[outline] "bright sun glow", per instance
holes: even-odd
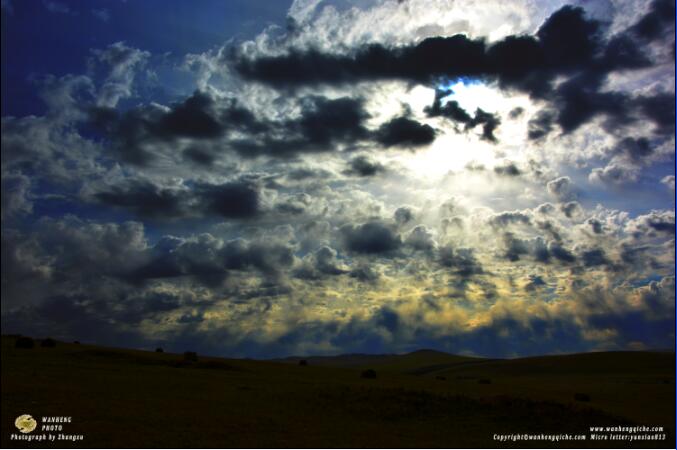
[[[456,124],[445,118],[431,120],[424,116],[420,116],[423,120],[437,129],[438,137],[430,147],[399,158],[399,162],[415,173],[423,177],[440,177],[451,171],[460,171],[469,163],[481,164],[490,167],[512,153],[512,137],[519,138],[524,134],[524,120],[502,120],[502,124],[496,132],[500,144],[494,144],[480,140],[481,127],[463,133],[463,124]],[[518,96],[506,97],[499,90],[480,82],[464,80],[440,88],[451,91],[441,102],[455,101],[472,116],[478,108],[490,113],[494,113],[505,119],[511,110],[517,107],[527,110],[531,104],[527,98]],[[418,87],[407,94],[407,100],[415,111],[422,111],[427,106],[431,105],[434,98],[434,91],[428,88]],[[512,159],[519,159],[520,155],[514,154]],[[455,127],[461,131],[456,133]]]
[[[490,164],[495,160],[494,151],[491,145],[480,141],[475,136],[457,133],[450,131],[437,138],[435,142],[427,149],[419,151],[411,155],[405,155],[402,162],[407,168],[423,177],[440,177],[451,171],[457,171],[463,169],[469,162],[476,162],[482,164]]]
[[[478,107],[485,111],[491,112],[504,106],[500,100],[504,100],[503,104],[511,100],[503,97],[499,91],[480,82],[470,81],[458,81],[445,88],[449,89],[452,93],[441,101],[443,105],[448,101],[453,100],[458,102],[459,106],[466,110],[472,116]]]

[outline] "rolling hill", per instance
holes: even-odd
[[[35,443],[8,440],[17,433],[13,419],[27,413],[38,419],[38,434],[43,416],[67,416],[73,418],[62,431],[84,436],[81,442],[61,441],[42,443],[40,447],[301,447],[394,448],[431,447],[513,447],[517,444],[493,440],[499,434],[530,433],[586,435],[588,440],[559,442],[543,441],[518,442],[519,447],[674,447],[675,352],[614,352],[502,360],[462,357],[427,350],[401,355],[346,355],[334,357],[308,357],[306,366],[299,365],[296,357],[281,362],[198,357],[194,360],[175,354],[60,343],[55,347],[15,348],[16,337],[2,337],[2,447],[35,447]],[[663,426],[664,441],[589,441],[590,426],[637,426]],[[360,375],[366,367],[376,371],[376,379],[366,379]]]
[[[403,373],[420,371],[429,368],[434,371],[436,367],[441,368],[452,367],[457,364],[462,363],[485,361],[483,358],[460,356],[437,351],[424,349],[404,354],[387,354],[383,355],[357,354],[349,354],[333,356],[313,356],[309,357],[295,356],[272,361],[276,361],[297,364],[302,360],[313,366],[365,369],[371,368]]]

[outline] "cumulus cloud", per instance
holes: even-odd
[[[346,172],[349,174],[352,174],[363,177],[369,177],[377,175],[385,171],[385,167],[379,163],[371,160],[368,156],[361,155],[350,160],[349,164],[349,168]]]
[[[568,176],[563,176],[550,181],[547,184],[547,190],[553,197],[559,201],[566,201],[571,200],[575,198],[575,192],[574,194],[573,184]]]
[[[150,55],[149,52],[140,50],[129,46],[122,42],[117,42],[102,50],[93,50],[93,58],[90,63],[95,66],[103,66],[103,70],[107,71],[108,75],[100,88],[97,100],[97,105],[105,107],[115,107],[120,99],[128,97],[132,95],[132,84],[137,71],[145,65]]]
[[[393,231],[390,227],[383,223],[377,222],[370,222],[365,224],[355,225],[346,225],[340,229],[344,238],[346,247],[350,251],[368,254],[389,254],[398,250],[402,243],[401,237]]]
[[[260,213],[260,195],[257,187],[246,181],[235,181],[221,184],[203,184],[192,186],[192,190],[186,187],[178,188],[164,188],[148,182],[136,182],[124,187],[116,187],[111,190],[96,193],[95,197],[98,202],[115,207],[127,209],[139,216],[148,218],[165,219],[206,216],[213,215],[227,218],[244,219],[254,217]]]

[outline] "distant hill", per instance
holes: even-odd
[[[402,372],[415,372],[427,368],[437,367],[440,369],[453,366],[460,363],[484,361],[486,359],[466,356],[460,356],[433,350],[424,349],[404,354],[347,354],[332,356],[312,356],[306,357],[296,356],[280,359],[274,359],[274,361],[297,364],[304,359],[308,364],[327,367],[333,367],[363,369],[370,368]]]

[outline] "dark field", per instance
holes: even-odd
[[[429,351],[387,356],[350,355],[327,358],[307,358],[307,366],[300,366],[297,359],[274,361],[231,360],[198,356],[197,361],[185,361],[182,355],[59,343],[54,347],[14,348],[15,338],[2,337],[2,447],[478,447],[674,447],[675,402],[675,352],[616,352],[501,360],[462,357]],[[15,433],[14,418],[27,413],[38,419],[38,428],[31,435],[40,434],[41,416],[72,416],[72,423],[64,425],[63,434],[83,434],[85,440],[74,444],[67,441],[32,443],[8,440]],[[665,441],[590,441],[589,427],[615,425],[664,426]],[[503,443],[493,440],[494,434],[563,433],[587,435],[585,441],[542,441]],[[376,371],[376,379],[360,377],[367,367]]]

